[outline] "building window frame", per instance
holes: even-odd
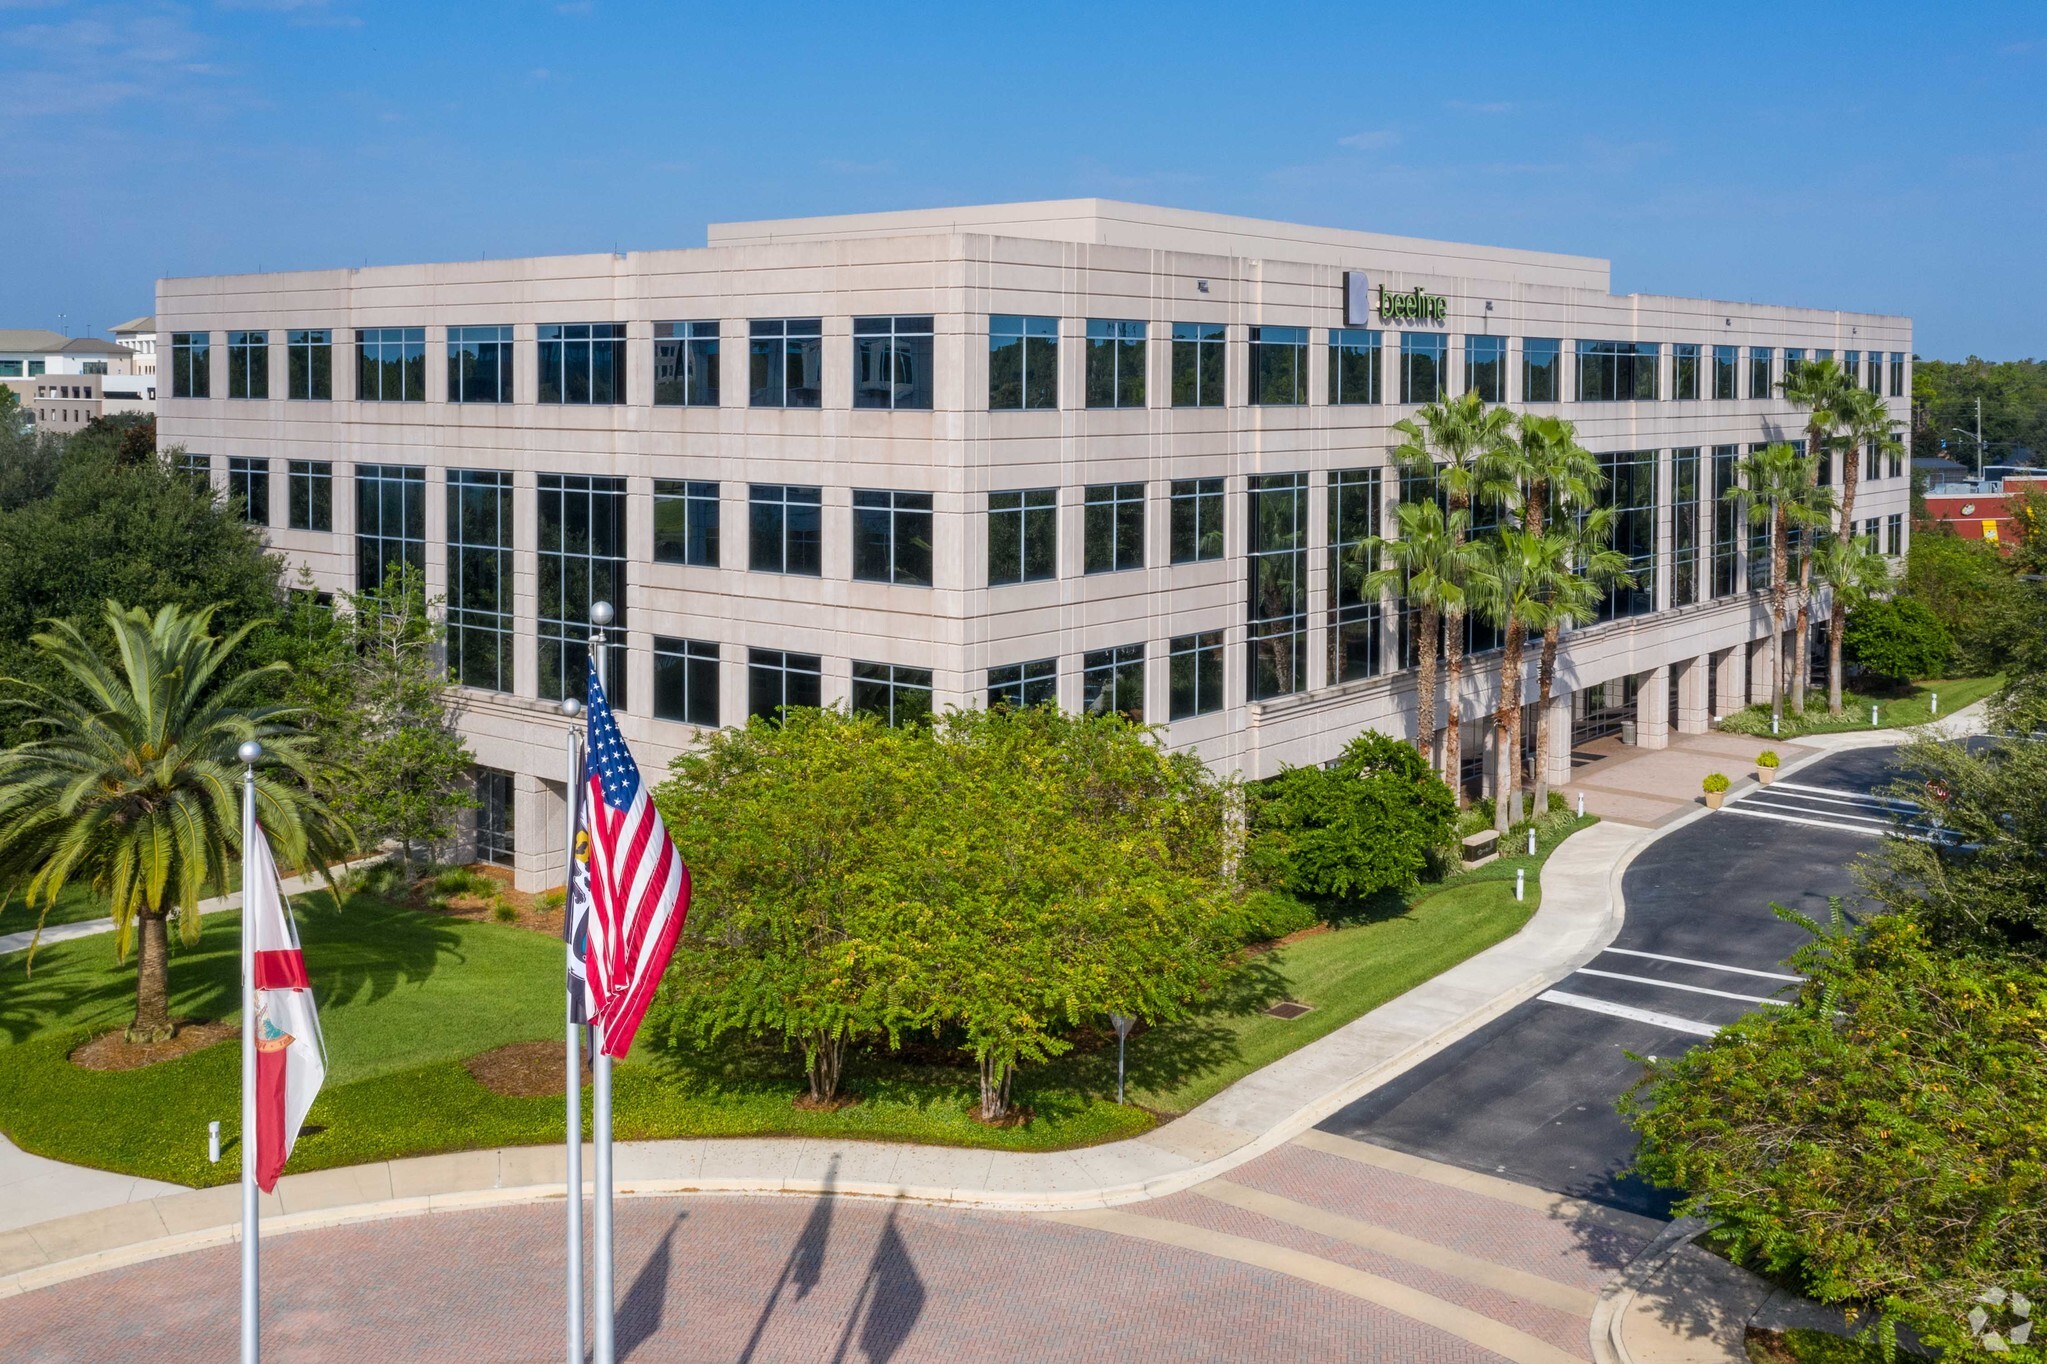
[[[1180,721],[1224,710],[1224,632],[1218,629],[1171,638],[1168,649],[1169,687],[1169,721]]]
[[[227,498],[231,504],[239,501],[241,519],[247,524],[266,527],[270,524],[270,460],[266,457],[229,456],[227,463]]]
[[[988,323],[989,411],[1034,410],[1056,410],[1059,405],[1058,382],[1059,319],[1055,317],[1011,314],[990,314]]]
[[[901,410],[932,410],[934,403],[935,332],[933,315],[895,315],[853,318],[853,407],[860,409]]]
[[[1205,562],[1223,559],[1226,546],[1226,485],[1223,477],[1213,477],[1173,480],[1169,486],[1169,563],[1176,564]]]
[[[1145,565],[1144,530],[1146,485],[1140,482],[1087,485],[1083,492],[1083,572],[1089,575],[1142,569]]]
[[[1699,575],[1699,539],[1701,476],[1701,449],[1697,447],[1678,447],[1671,450],[1672,528],[1670,607],[1674,608],[1692,605],[1701,599]]]
[[[1670,397],[1674,401],[1696,401],[1700,395],[1701,348],[1699,343],[1672,343],[1672,380]]]
[[[752,483],[749,487],[748,548],[748,571],[811,577],[822,577],[822,489],[814,486]]]
[[[269,362],[269,334],[262,330],[232,330],[227,333],[228,393],[230,399],[263,400],[268,398]]]
[[[478,860],[491,865],[512,867],[516,860],[516,801],[514,776],[510,772],[478,765],[474,770],[477,807],[475,818],[475,851]]]
[[[1253,406],[1302,406],[1308,401],[1308,329],[1304,327],[1255,325],[1247,328],[1247,404]]]
[[[543,405],[582,406],[620,406],[628,403],[628,377],[626,324],[617,322],[540,324],[536,329],[538,372],[536,402]]]
[[[333,465],[328,461],[290,460],[287,466],[287,529],[331,533],[332,527]]]
[[[512,693],[515,626],[513,474],[505,471],[449,468],[446,472],[447,558],[446,641],[449,679],[461,685],[499,693]]]
[[[1478,394],[1482,402],[1499,404],[1507,401],[1507,342],[1505,337],[1486,335],[1466,335],[1464,349],[1464,392]]]
[[[652,715],[657,719],[693,725],[701,729],[716,729],[719,725],[720,648],[716,642],[658,636],[653,637],[653,686]]]
[[[1176,408],[1218,408],[1227,406],[1227,325],[1222,323],[1176,322],[1172,324],[1170,361],[1172,406]]]
[[[1308,489],[1306,473],[1252,475],[1246,502],[1248,527],[1246,540],[1247,694],[1253,702],[1294,693],[1306,688],[1307,603]]]
[[[904,586],[931,587],[933,582],[933,494],[918,491],[855,489],[852,494],[852,575],[855,580]]]
[[[1027,709],[1042,705],[1057,706],[1057,658],[1045,658],[1014,664],[994,666],[987,669],[987,707],[1007,706],[1016,709]]]
[[[1081,712],[1090,716],[1117,715],[1135,724],[1145,723],[1146,645],[1139,642],[1086,651],[1082,658],[1081,683]]]
[[[1659,397],[1660,343],[1639,341],[1579,340],[1576,344],[1578,363],[1577,402],[1629,402],[1654,401]]]
[[[390,564],[402,562],[423,575],[425,568],[425,467],[360,463],[354,470],[357,497],[355,534],[357,591],[380,588]]]
[[[462,404],[508,404],[514,402],[514,329],[507,325],[449,326],[446,338],[447,377],[447,401]]]
[[[1090,409],[1144,408],[1147,404],[1147,370],[1148,352],[1147,325],[1141,320],[1087,319],[1084,338],[1085,404]]]
[[[1448,391],[1447,366],[1449,350],[1447,336],[1441,333],[1405,332],[1401,334],[1400,404],[1412,406],[1441,401]]]
[[[604,676],[607,701],[615,711],[628,709],[627,629],[628,557],[626,550],[627,491],[625,478],[578,474],[540,473],[536,506],[538,561],[536,608],[540,697],[545,700],[584,699],[591,603],[601,599],[613,605],[614,619],[608,628]]]
[[[1773,396],[1772,380],[1775,359],[1774,348],[1753,346],[1748,349],[1749,397],[1754,400],[1767,400]]]
[[[1379,330],[1352,328],[1331,328],[1327,338],[1328,402],[1334,406],[1379,405],[1383,399],[1383,335]]]
[[[210,397],[210,365],[211,335],[207,332],[173,332],[171,338],[171,397],[203,399]],[[40,374],[42,370],[31,361],[30,374]]]
[[[720,403],[720,323],[716,320],[655,322],[653,328],[654,363],[653,400],[654,406],[697,407],[717,407]]]
[[[932,716],[933,670],[893,664],[856,660],[852,662],[851,713],[877,716],[892,728],[926,724]]]
[[[987,526],[987,580],[991,587],[1054,579],[1058,576],[1057,549],[1058,490],[1054,488],[991,491],[988,495]]]
[[[1601,505],[1614,509],[1611,547],[1628,558],[1626,569],[1633,583],[1611,589],[1598,609],[1599,621],[1650,615],[1656,610],[1656,530],[1659,476],[1657,451],[1651,449],[1604,452],[1596,455],[1603,479],[1598,496]]]
[[[286,334],[287,370],[287,400],[331,401],[333,396],[332,329],[324,328],[289,329]]]
[[[381,327],[358,329],[356,333],[357,369],[357,400],[367,402],[425,402],[425,329],[421,327]]]
[[[1380,594],[1364,589],[1364,579],[1377,566],[1376,556],[1361,566],[1347,562],[1368,538],[1378,535],[1383,522],[1383,477],[1379,468],[1334,469],[1327,473],[1328,660],[1327,679],[1332,685],[1378,675],[1383,666],[1381,643],[1383,616]]]
[[[822,407],[822,323],[818,317],[803,318],[756,319],[749,322],[749,406],[756,408],[815,409]]]
[[[822,661],[819,655],[774,649],[749,648],[747,655],[748,681],[748,716],[779,724],[789,709],[816,708],[822,706]]]
[[[1522,342],[1522,374],[1521,403],[1560,403],[1563,394],[1562,371],[1563,344],[1561,338],[1524,338]]]
[[[656,562],[715,568],[720,567],[720,485],[714,481],[655,479],[653,485],[653,557]]]

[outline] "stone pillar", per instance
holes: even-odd
[[[1552,694],[1549,706],[1548,752],[1540,757],[1547,763],[1548,781],[1552,787],[1560,787],[1569,781],[1571,774],[1572,693],[1566,691]]]
[[[514,887],[522,891],[538,892],[564,884],[562,854],[567,812],[565,780],[550,780],[523,773],[514,773]]]
[[[1669,746],[1671,669],[1668,664],[1644,672],[1637,690],[1636,711],[1637,746],[1643,749],[1663,749]]]
[[[1716,672],[1713,701],[1716,719],[1736,712],[1746,706],[1748,694],[1748,645],[1740,644],[1723,651],[1717,657],[1715,663]]]
[[[1678,710],[1673,718],[1676,731],[1682,734],[1706,733],[1710,726],[1709,703],[1709,679],[1713,661],[1709,654],[1675,664],[1678,670]]]
[[[1772,692],[1773,670],[1770,637],[1766,634],[1763,638],[1753,642],[1749,647],[1749,679],[1748,694],[1752,702],[1767,704]]]

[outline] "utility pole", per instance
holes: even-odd
[[[1985,476],[1985,461],[1982,431],[1982,400],[1980,396],[1975,400],[1976,416],[1976,441],[1978,453],[1978,480],[1981,481]]]

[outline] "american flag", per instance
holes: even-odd
[[[589,831],[588,879],[590,892],[586,969],[593,1008],[602,1022],[602,1051],[615,1058],[625,1056],[668,963],[689,907],[690,880],[687,868],[669,836],[610,711],[593,657],[587,683],[588,763],[584,825]]]

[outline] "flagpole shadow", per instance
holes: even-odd
[[[833,1364],[844,1364],[858,1326],[858,1345],[868,1364],[888,1364],[907,1341],[922,1314],[928,1294],[896,1226],[900,1208],[891,1208],[845,1329],[832,1358]]]
[[[643,1265],[616,1313],[616,1352],[619,1359],[628,1359],[639,1345],[658,1333],[664,1320],[667,1290],[673,1259],[673,1238],[688,1214],[679,1211],[654,1250]]]
[[[793,1286],[795,1299],[800,1301],[820,1284],[836,1200],[834,1190],[839,1157],[834,1154],[823,1180],[824,1186],[764,1305],[739,1359],[740,1364],[751,1364],[785,1290]]]

